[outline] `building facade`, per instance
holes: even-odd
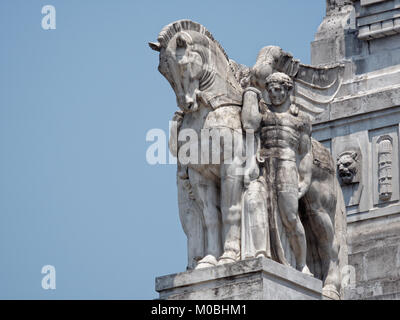
[[[317,118],[313,126],[313,136],[329,148],[337,162],[337,172],[342,188],[347,208],[347,235],[350,267],[348,278],[354,280],[346,292],[347,299],[400,299],[400,182],[399,163],[400,84],[400,0],[327,0],[327,13],[315,36],[315,40],[311,46],[312,65],[331,65],[337,63],[345,65],[342,85],[335,99]]]

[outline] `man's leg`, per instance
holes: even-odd
[[[282,161],[278,166],[278,172],[276,180],[278,207],[281,215],[282,221],[288,233],[289,240],[296,259],[297,269],[298,270],[305,273],[311,274],[306,264],[307,248],[305,231],[298,213],[299,202],[298,195],[298,186],[297,169],[294,162]]]

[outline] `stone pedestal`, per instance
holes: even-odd
[[[322,300],[322,282],[319,280],[273,261],[269,259],[259,258],[239,262],[200,270],[195,270],[156,278],[156,290],[160,295],[160,299],[167,300],[234,300],[238,299],[243,300]]]

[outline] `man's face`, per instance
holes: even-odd
[[[288,92],[284,85],[283,84],[275,83],[272,83],[268,84],[267,89],[270,99],[273,105],[277,106],[281,106],[286,100],[288,96]]]

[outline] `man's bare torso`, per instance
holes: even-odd
[[[301,135],[304,133],[309,133],[311,126],[310,122],[300,114],[297,117],[289,112],[279,113],[272,112],[268,110],[262,116],[260,136],[261,144],[261,152],[260,156],[264,158],[271,158],[269,157],[277,158],[282,160],[295,161],[298,154],[298,150],[300,143]]]

